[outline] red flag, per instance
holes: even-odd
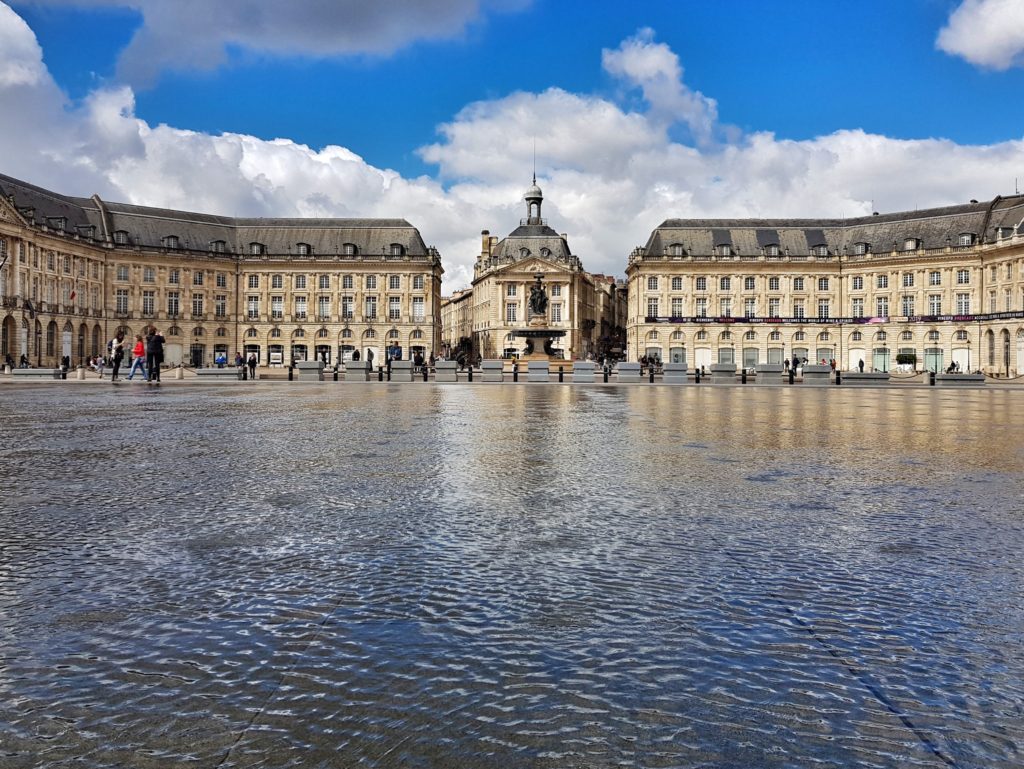
[[[76,291],[72,290],[69,298],[71,302],[73,302],[76,296]]]

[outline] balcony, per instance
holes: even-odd
[[[114,311],[114,317],[118,319],[133,319],[133,313],[130,311]]]
[[[297,312],[292,316],[292,320],[298,322],[303,322],[307,320],[307,312]]]
[[[198,313],[194,312],[190,315],[192,320],[206,320],[206,313]]]
[[[331,321],[331,315],[327,314],[318,314],[315,319],[319,322],[327,322]]]

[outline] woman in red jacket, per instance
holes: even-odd
[[[136,334],[136,342],[133,348],[132,353],[133,358],[131,368],[127,379],[131,380],[136,370],[141,370],[143,378],[148,381],[148,376],[145,367],[146,351],[142,336]]]

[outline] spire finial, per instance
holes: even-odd
[[[535,186],[536,184],[536,140],[534,136],[533,143],[533,174],[532,181]]]

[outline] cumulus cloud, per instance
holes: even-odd
[[[1024,65],[1024,4],[1019,0],[966,0],[952,13],[945,27],[940,31],[936,43],[938,48],[953,55],[959,56],[978,66],[999,70]]]
[[[940,139],[902,140],[846,129],[808,140],[783,140],[765,131],[721,142],[684,144],[670,138],[665,121],[687,122],[695,114],[713,137],[721,129],[707,105],[691,113],[678,105],[686,89],[675,55],[643,36],[626,41],[605,65],[628,84],[649,83],[672,74],[678,84],[662,83],[645,98],[649,108],[633,112],[609,99],[552,88],[540,93],[517,93],[468,105],[439,129],[439,141],[420,149],[421,157],[438,167],[437,177],[409,177],[371,165],[350,149],[333,145],[317,149],[286,139],[267,140],[236,133],[214,135],[146,122],[135,114],[134,91],[127,86],[98,89],[80,104],[70,104],[47,72],[34,34],[15,13],[0,3],[0,73],[12,73],[0,80],[0,146],[19,150],[5,153],[1,172],[72,195],[98,193],[109,200],[241,216],[342,216],[406,218],[443,254],[447,290],[469,286],[482,228],[500,236],[514,229],[525,212],[522,195],[529,183],[536,137],[539,180],[545,194],[544,214],[554,228],[569,235],[570,245],[589,271],[622,275],[629,254],[663,219],[675,217],[798,217],[866,215],[874,210],[895,211],[983,199],[1007,190],[1012,168],[1024,168],[1024,140],[969,147]]]
[[[36,5],[89,7],[120,7],[136,9],[143,22],[120,57],[118,73],[122,79],[136,87],[148,85],[164,70],[211,70],[224,63],[232,46],[267,55],[326,57],[358,54],[387,55],[417,40],[438,40],[459,37],[467,26],[481,18],[484,8],[512,9],[526,5],[530,0],[389,0],[382,2],[360,0],[161,0],[29,0]]]

